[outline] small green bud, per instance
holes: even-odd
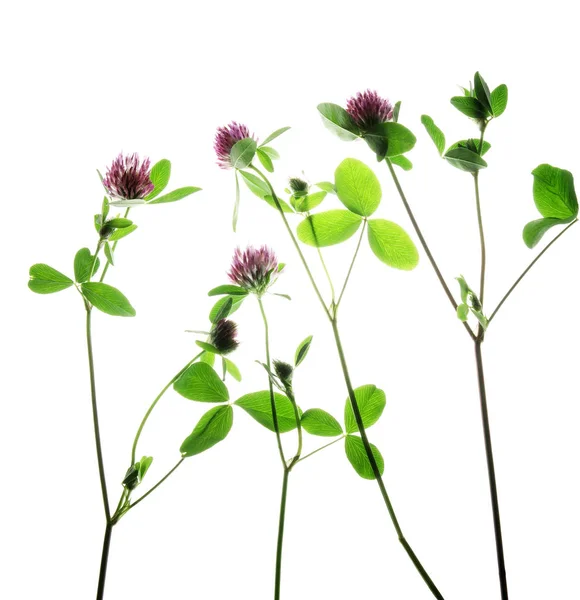
[[[291,383],[294,369],[291,365],[285,362],[278,360],[273,361],[274,370],[276,374],[284,386],[289,386]]]

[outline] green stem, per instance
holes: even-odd
[[[335,302],[335,291],[333,283],[325,262],[321,251],[320,247],[317,247],[317,252],[327,279],[330,287],[332,304],[336,303]]]
[[[107,272],[110,265],[110,260],[109,262],[108,258],[104,268],[99,281],[102,283],[105,277]],[[112,249],[113,254],[118,244],[118,240],[113,243],[112,248]],[[125,212],[124,217],[125,218],[127,218],[130,210],[130,207],[128,207]]]
[[[97,600],[101,600],[104,598],[104,594],[108,561],[110,546],[113,524],[107,521],[104,537],[101,561],[99,575],[98,586],[96,598]]]
[[[335,312],[337,311],[340,304],[345,291],[352,271],[358,254],[367,224],[367,220],[363,219],[363,224],[357,245],[352,259],[340,294],[337,303],[336,301]]]
[[[339,437],[331,442],[324,445],[300,458],[296,462],[296,464],[304,460],[325,449],[331,446],[344,439],[345,435],[344,434]]]
[[[165,476],[162,477],[155,485],[139,498],[135,502],[131,503],[131,504],[128,510],[132,509],[145,499],[147,497],[171,476],[183,462],[185,459],[185,457],[182,457]]]
[[[297,429],[298,441],[297,450],[295,455],[291,461],[288,467],[289,472],[293,467],[299,460],[302,452],[303,444],[303,438],[300,414],[298,408],[295,397],[291,388],[286,388],[287,395],[291,402],[293,407],[294,415]]]
[[[442,274],[431,252],[423,235],[416,219],[403,191],[395,171],[388,157],[385,161],[388,167],[400,197],[403,203],[407,213],[422,246],[442,287],[455,311],[457,310],[457,303],[444,279]],[[462,324],[472,339],[475,340],[476,336],[466,321]]]
[[[282,556],[284,530],[287,493],[289,473],[289,469],[285,467],[284,470],[281,496],[279,516],[279,522],[276,557],[275,580],[275,591],[274,596],[275,600],[280,600],[281,578]]]
[[[534,259],[518,278],[501,300],[488,319],[488,323],[490,323],[504,303],[526,275],[549,248],[570,228],[579,220],[575,219],[570,223],[537,255]]]
[[[485,240],[482,217],[480,198],[478,172],[475,172],[473,176],[474,180],[476,201],[477,216],[480,242],[481,262],[480,277],[479,300],[483,308],[484,302],[485,279],[486,263],[486,251]],[[483,131],[482,133],[482,141],[483,139]]]
[[[131,455],[131,465],[135,464],[136,458],[136,451],[138,442],[144,427],[149,417],[157,404],[164,394],[203,353],[202,351],[187,363],[163,388],[154,400],[145,414],[138,429],[132,446]]]

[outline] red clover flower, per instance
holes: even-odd
[[[393,118],[393,106],[390,101],[380,97],[376,91],[367,90],[364,92],[360,92],[355,96],[348,100],[346,110],[350,115],[361,130],[365,131],[378,124],[383,123]]]
[[[237,326],[235,322],[224,318],[214,324],[210,332],[210,342],[222,355],[230,353],[238,347],[239,343],[236,338],[237,334]]]
[[[125,156],[121,152],[108,168],[105,176],[103,180],[103,184],[109,193],[113,196],[127,200],[142,199],[154,190],[154,185],[150,179],[151,167],[150,158],[145,158],[141,163],[137,153]]]
[[[232,122],[224,127],[219,127],[216,133],[214,147],[218,160],[218,164],[221,168],[226,169],[232,168],[230,157],[231,150],[236,143],[244,139],[249,138],[255,139],[250,133],[248,127],[242,124],[236,122]]]
[[[263,295],[276,279],[279,271],[278,262],[273,250],[265,246],[258,248],[249,246],[243,251],[236,247],[228,277],[232,283],[238,285],[246,290],[259,296]]]

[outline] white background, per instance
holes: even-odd
[[[375,167],[385,194],[378,214],[412,230],[384,165],[377,165],[365,144],[341,142],[323,128],[315,107],[322,100],[344,104],[347,97],[369,87],[402,104],[401,121],[418,136],[413,170],[400,178],[449,285],[460,272],[476,286],[479,256],[472,179],[440,161],[418,118],[427,111],[453,141],[477,134],[475,126],[451,107],[448,100],[480,70],[491,86],[509,85],[508,111],[488,128],[490,168],[480,176],[488,244],[488,313],[535,254],[520,241],[523,224],[538,217],[532,200],[530,171],[543,161],[578,172],[577,24],[568,2],[528,3],[522,9],[511,3],[233,2],[232,3],[66,2],[14,2],[3,12],[2,175],[3,180],[2,409],[2,597],[12,600],[39,598],[81,599],[94,597],[104,524],[93,441],[82,303],[73,289],[43,298],[26,289],[28,266],[43,261],[70,275],[76,250],[96,243],[92,220],[103,196],[95,169],[103,169],[121,150],[173,161],[172,187],[197,184],[205,190],[182,202],[133,211],[139,230],[121,244],[107,280],[125,293],[139,312],[134,320],[94,314],[94,338],[103,441],[111,501],[117,500],[135,429],[151,399],[195,352],[194,337],[183,330],[207,327],[210,288],[223,282],[234,245],[269,243],[288,266],[276,287],[294,300],[267,297],[275,356],[289,360],[299,340],[314,333],[312,350],[294,383],[302,408],[321,407],[341,418],[346,395],[328,325],[275,212],[244,189],[237,235],[231,232],[234,174],[218,169],[212,149],[215,127],[237,119],[262,138],[280,126],[293,128],[273,144],[282,154],[274,179],[278,188],[303,169],[311,181],[332,179],[334,168],[349,155]],[[355,386],[374,382],[388,394],[384,417],[369,433],[386,458],[385,481],[407,537],[447,600],[499,598],[491,516],[472,347],[425,259],[412,274],[387,269],[364,245],[342,308],[343,336]],[[493,321],[484,349],[509,584],[512,599],[579,599],[578,428],[577,358],[580,231],[574,228],[549,251]],[[273,435],[238,410],[228,440],[191,460],[113,530],[107,598],[271,599],[281,473]],[[299,465],[291,476],[283,580],[283,599],[432,598],[396,539],[375,483],[358,479],[338,445]],[[207,408],[169,392],[152,417],[138,452],[156,457],[143,489],[175,463],[180,444]],[[237,315],[242,343],[234,358],[243,370],[244,383],[229,385],[232,398],[267,386],[256,360],[265,356],[257,305],[251,299]],[[354,240],[326,253],[339,282],[353,249]],[[308,438],[307,449],[314,449],[320,440]]]

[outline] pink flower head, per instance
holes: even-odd
[[[244,251],[236,248],[228,276],[232,283],[260,296],[273,284],[278,275],[278,262],[273,250],[265,246],[258,248],[249,245]]]
[[[218,160],[218,165],[224,169],[230,169],[232,166],[230,158],[230,154],[233,147],[237,142],[250,137],[254,139],[253,135],[251,135],[247,126],[232,121],[230,124],[224,127],[219,127],[216,132],[214,147]]]
[[[367,90],[364,92],[359,92],[355,97],[348,99],[346,110],[350,115],[361,130],[365,131],[373,126],[390,120],[393,116],[393,106],[389,101],[380,97],[376,91]]]
[[[151,171],[149,158],[145,158],[141,163],[137,153],[125,156],[121,152],[108,169],[103,180],[103,184],[110,194],[119,198],[131,200],[136,199],[142,199],[154,190],[154,185],[150,178]]]

